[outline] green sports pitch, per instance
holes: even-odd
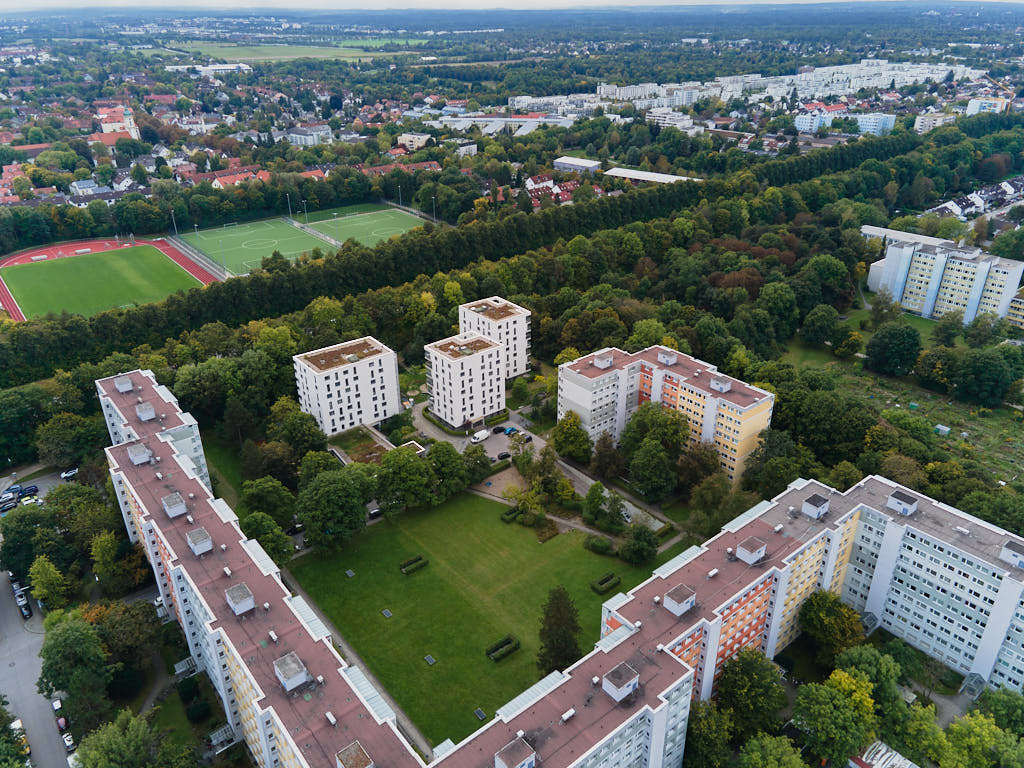
[[[69,312],[89,316],[109,309],[158,301],[178,290],[185,290],[201,285],[198,281],[155,247],[146,244],[101,252],[84,254],[0,268],[0,273],[26,317],[30,318],[51,313]]]
[[[402,234],[424,223],[422,219],[398,209],[376,204],[362,204],[313,212],[309,213],[309,223],[310,227],[340,242],[352,239],[366,246],[372,246],[380,241],[396,235]]]
[[[277,251],[287,258],[293,259],[316,248],[326,251],[333,251],[333,246],[325,240],[310,234],[280,218],[275,218],[206,229],[182,235],[183,239],[234,275],[246,274],[259,267],[263,258]]]

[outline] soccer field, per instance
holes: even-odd
[[[187,289],[201,285],[198,281],[155,247],[144,245],[102,252],[84,254],[0,268],[0,274],[27,318],[65,311],[89,316],[108,309],[158,301],[180,289]]]
[[[329,243],[298,228],[281,219],[267,219],[225,227],[215,227],[181,235],[183,239],[235,275],[245,274],[259,267],[263,258],[271,255],[275,250],[291,260],[316,248],[333,252],[333,248]]]
[[[405,232],[424,223],[422,219],[397,209],[377,204],[362,204],[310,213],[309,220],[310,227],[329,236],[340,242],[352,239],[366,246],[372,246],[380,241]]]

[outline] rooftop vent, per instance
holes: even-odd
[[[270,630],[268,634],[271,641],[275,643],[276,644],[279,640],[278,636],[274,630]]]
[[[230,577],[232,574],[230,567],[226,566],[223,569],[223,574],[224,572],[225,576]]]
[[[564,723],[571,719],[575,714],[575,708],[570,708],[564,712],[561,716],[561,721]]]
[[[124,394],[133,391],[133,385],[130,377],[126,375],[124,376],[120,376],[114,379],[114,385],[117,392]]]
[[[748,538],[738,545],[736,552],[738,559],[749,565],[753,565],[763,559],[766,555],[767,543],[762,539],[753,536]]]
[[[918,502],[917,498],[901,489],[896,489],[891,493],[887,499],[886,504],[887,509],[894,511],[903,516],[910,516],[916,513],[918,509]]]
[[[664,597],[664,607],[678,618],[695,606],[695,590],[684,584],[678,584],[666,593]]]
[[[192,515],[186,515],[186,519],[189,524],[194,524],[194,519]]]
[[[140,421],[146,422],[152,420],[156,417],[156,413],[152,404],[148,403],[143,403],[136,405],[135,410],[137,416]]]
[[[271,607],[271,605],[269,602],[265,602],[264,601],[263,606],[264,611],[269,611]]]
[[[133,465],[138,466],[149,462],[152,458],[153,454],[146,446],[140,443],[136,443],[128,446],[127,453],[130,460]]]
[[[959,534],[966,536],[970,536],[970,530],[962,526],[954,526],[954,530]]]
[[[803,514],[812,519],[819,520],[829,511],[829,499],[816,493],[808,497],[802,504],[802,510]]]
[[[204,527],[198,527],[187,532],[186,536],[188,541],[189,546],[195,556],[199,556],[213,550],[212,538],[208,532]]]
[[[605,674],[602,683],[602,688],[616,703],[620,702],[637,689],[639,682],[639,673],[626,662],[622,662]]]
[[[533,768],[536,763],[536,754],[534,750],[525,740],[522,736],[518,736],[494,754],[494,768]]]
[[[730,391],[732,387],[732,380],[722,377],[716,377],[711,379],[710,388],[714,391],[721,393],[726,393]]]
[[[358,741],[355,741],[336,753],[336,768],[374,768],[374,763]]]
[[[237,617],[249,611],[254,609],[255,605],[252,592],[243,581],[230,587],[224,592],[228,603]]]
[[[286,691],[290,692],[307,682],[310,679],[306,668],[296,652],[292,651],[274,661],[274,668],[276,676]]]
[[[716,568],[709,570],[706,576],[707,579],[711,579],[717,576],[720,570]]]
[[[185,502],[180,493],[174,492],[165,496],[161,499],[162,506],[166,514],[171,518],[176,518],[186,513],[186,507]]]
[[[777,534],[783,533],[782,532],[784,528],[783,524],[782,523],[776,525],[773,529],[773,531]]]
[[[332,727],[336,727],[337,723],[336,717],[329,711],[325,712],[325,716],[328,722]]]

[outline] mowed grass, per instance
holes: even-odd
[[[108,309],[158,301],[179,290],[185,290],[201,285],[196,279],[153,246],[143,245],[4,267],[0,273],[25,315],[30,318],[51,313],[69,312],[89,316]]]
[[[169,45],[173,48],[198,53],[205,56],[237,62],[272,61],[297,59],[301,58],[370,60],[373,56],[389,55],[359,47],[313,46],[295,45],[238,45],[223,43],[197,41],[195,42],[174,42]]]
[[[598,638],[602,602],[612,595],[597,596],[588,584],[610,570],[621,576],[623,591],[650,577],[652,566],[632,567],[616,559],[599,556],[583,549],[583,533],[569,532],[540,544],[533,530],[499,520],[505,505],[464,493],[436,509],[412,513],[372,525],[337,554],[304,556],[291,563],[291,572],[354,647],[401,706],[435,745],[448,737],[457,742],[482,724],[472,712],[479,706],[490,720],[497,709],[538,680],[537,662],[539,621],[549,589],[562,583],[575,600],[583,630],[578,640],[585,653]],[[523,647],[497,664],[486,657],[485,649],[510,632],[519,638]],[[400,572],[399,563],[418,554],[430,561],[428,566],[407,576]],[[658,558],[662,562],[681,551],[673,548]],[[423,660],[428,653],[438,661],[431,667]],[[392,618],[382,616],[384,608],[392,611]],[[356,576],[345,578],[347,568]]]
[[[334,248],[327,242],[296,227],[282,219],[275,218],[244,223],[229,227],[214,227],[182,235],[183,239],[235,275],[245,274],[259,267],[263,258],[277,251],[287,258],[293,259],[316,248],[330,252]]]
[[[314,222],[314,215],[310,214],[310,227],[341,242],[352,239],[366,246],[372,246],[385,239],[402,234],[425,223],[422,219],[399,209],[377,206],[375,210],[366,211],[356,210],[364,206],[350,206],[343,208],[318,211]]]

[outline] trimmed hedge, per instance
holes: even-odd
[[[590,583],[591,589],[597,594],[602,595],[612,590],[620,584],[621,578],[612,572],[608,572],[598,579]]]
[[[604,555],[609,555],[613,554],[614,549],[612,541],[604,537],[595,535],[588,535],[584,541],[584,547],[593,553]]]
[[[657,538],[662,539],[668,538],[676,532],[675,526],[671,523],[665,523],[655,531]]]
[[[501,520],[506,523],[510,523],[514,522],[520,513],[517,507],[513,507],[508,509],[501,514]]]
[[[467,434],[465,430],[458,430],[450,427],[443,422],[426,408],[424,408],[422,412],[423,416],[431,423],[449,435],[460,437],[465,437]]]
[[[496,643],[486,649],[485,653],[492,661],[496,662],[510,655],[520,648],[520,641],[514,635],[508,634]]]
[[[511,466],[511,462],[509,459],[505,459],[492,464],[489,472],[488,477],[506,469]]]
[[[407,575],[426,566],[430,562],[419,555],[416,556],[404,561],[400,565],[400,569],[402,573]]]
[[[509,420],[510,414],[507,408],[505,408],[498,412],[489,416],[484,419],[484,424],[488,426],[492,426]]]

